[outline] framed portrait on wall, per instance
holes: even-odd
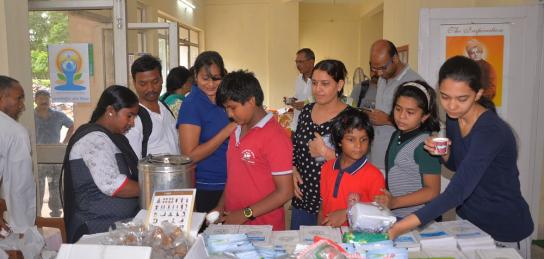
[[[505,98],[502,97],[507,95],[507,86],[504,81],[503,67],[508,67],[508,58],[505,54],[509,50],[508,42],[510,24],[506,23],[499,23],[493,24],[483,23],[481,24],[472,23],[468,24],[450,24],[441,26],[441,35],[445,43],[445,59],[458,55],[460,55],[468,57],[476,62],[482,71],[482,86],[484,90],[483,96],[493,101],[500,115],[505,105]]]
[[[408,64],[409,50],[409,45],[402,45],[404,46],[397,47],[397,49],[400,61],[405,64]]]

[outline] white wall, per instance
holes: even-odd
[[[298,45],[298,3],[274,0],[270,1],[260,0],[237,1],[233,0],[210,0],[206,2],[205,11],[206,15],[205,19],[206,49],[218,51],[222,56],[228,71],[244,69],[254,72],[262,87],[265,97],[265,104],[275,108],[282,107],[282,95],[292,95],[296,73],[294,65],[294,60]]]
[[[417,71],[417,60],[419,48],[418,40],[419,26],[419,10],[422,8],[439,8],[462,7],[488,7],[507,6],[527,4],[533,4],[539,2],[536,0],[442,0],[438,1],[434,0],[384,0],[384,20],[383,37],[392,41],[397,46],[408,44],[410,49],[410,57],[409,64],[413,69]]]
[[[348,79],[344,90],[345,94],[351,93],[353,71],[361,65],[361,29],[360,5],[338,4],[310,4],[302,3],[300,6],[300,17],[299,21],[300,31],[300,48],[307,47],[312,49],[316,56],[316,63],[324,59],[336,59],[342,61],[345,65],[348,71]],[[290,65],[294,68],[295,64]]]
[[[381,5],[379,9],[367,14],[362,17],[361,26],[361,52],[360,66],[364,69],[365,73],[370,76],[369,68],[370,54],[370,48],[372,44],[377,40],[383,38],[383,5]]]

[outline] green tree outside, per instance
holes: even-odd
[[[31,50],[32,76],[33,80],[33,85],[37,87],[50,87],[48,64],[48,52],[47,45],[67,42],[69,38],[68,27],[68,17],[64,12],[54,11],[33,11],[29,13],[29,35]]]

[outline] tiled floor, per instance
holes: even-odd
[[[544,248],[538,247],[540,246],[532,245],[531,250],[531,258],[534,259],[544,259]]]

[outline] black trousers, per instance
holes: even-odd
[[[221,196],[223,192],[223,190],[212,191],[204,190],[197,189],[196,194],[195,207],[195,211],[198,212],[203,212],[207,213],[216,207]]]

